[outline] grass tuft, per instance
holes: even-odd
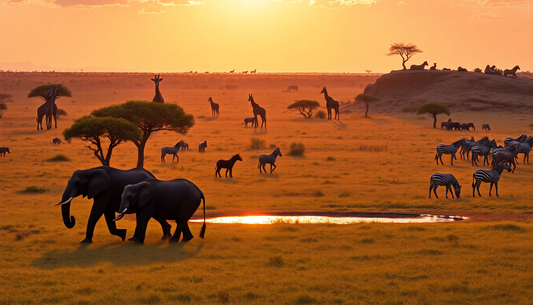
[[[38,194],[42,193],[49,192],[49,189],[39,187],[35,186],[30,186],[25,189],[18,192],[22,194]]]
[[[250,144],[248,148],[251,150],[257,150],[266,148],[266,141],[263,139],[252,137],[250,140]]]
[[[217,294],[217,298],[219,302],[224,303],[228,303],[230,298],[229,293],[225,292],[218,292]]]
[[[59,154],[46,160],[48,162],[64,162],[71,161],[71,159],[66,156],[62,154]]]
[[[360,145],[359,148],[360,151],[367,151],[378,152],[387,151],[387,145]]]
[[[285,264],[283,259],[284,258],[280,256],[276,256],[274,257],[270,257],[269,260],[269,266],[277,267],[281,267]]]
[[[305,151],[305,147],[304,144],[299,142],[300,143],[292,142],[290,146],[290,150],[288,154],[292,156],[301,156],[303,155]]]
[[[313,194],[315,195],[313,196],[318,197],[322,197],[326,195],[320,190],[319,190]]]
[[[317,299],[314,298],[306,294],[307,295],[302,295],[297,298],[295,303],[298,304],[315,304],[318,302]]]
[[[497,225],[493,225],[487,226],[484,228],[487,230],[506,231],[521,233],[522,233],[526,231],[526,229],[520,226],[513,224],[495,224]]]

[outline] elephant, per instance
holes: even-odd
[[[121,195],[125,186],[129,184],[137,183],[150,178],[155,178],[153,174],[146,170],[141,168],[137,168],[128,170],[122,170],[106,166],[102,166],[83,170],[78,170],[73,173],[69,180],[61,201],[54,205],[62,205],[62,215],[65,226],[70,229],[75,226],[75,220],[74,216],[70,216],[70,203],[73,198],[82,195],[90,199],[94,198],[94,202],[90,214],[87,225],[86,236],[80,243],[92,243],[92,240],[95,226],[100,217],[104,214],[109,231],[113,235],[119,236],[124,242],[126,235],[126,229],[116,229],[116,224],[113,220],[115,216],[115,212],[118,212],[121,200]],[[155,218],[161,224],[163,231],[163,235],[162,239],[166,239],[170,237],[171,226],[165,219]],[[129,239],[135,241],[135,237]]]
[[[122,194],[122,199],[116,221],[120,220],[125,214],[136,213],[136,217],[137,223],[134,236],[136,244],[143,244],[144,242],[147,225],[151,217],[176,221],[177,227],[169,242],[178,242],[183,231],[183,241],[190,241],[193,237],[188,225],[188,220],[194,215],[203,199],[204,223],[200,233],[200,237],[204,238],[206,227],[205,197],[201,190],[193,183],[185,179],[178,179],[167,181],[163,181],[156,179],[148,179],[139,183],[126,186]]]

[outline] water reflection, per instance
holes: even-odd
[[[270,215],[258,216],[231,216],[210,218],[206,219],[206,222],[211,223],[219,223],[230,224],[234,223],[241,224],[342,224],[365,223],[375,222],[382,223],[427,223],[450,222],[468,219],[467,217],[438,215],[430,215],[425,214],[421,215],[408,217],[340,217],[318,216],[274,216]],[[203,219],[191,219],[190,222],[203,222]]]

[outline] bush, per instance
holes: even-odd
[[[257,150],[266,148],[266,141],[263,139],[252,137],[254,138],[251,138],[249,149],[252,150]]]
[[[25,189],[21,191],[19,191],[19,193],[26,194],[38,194],[42,193],[49,192],[49,189],[47,189],[35,186],[30,186]]]
[[[325,119],[327,115],[325,111],[324,110],[320,110],[316,112],[315,116],[320,119]]]
[[[289,155],[298,156],[299,156],[303,155],[305,151],[305,147],[303,143],[299,143],[293,142],[290,146],[290,148]]]
[[[59,154],[55,156],[46,160],[48,162],[61,162],[72,161],[68,157],[62,154]]]

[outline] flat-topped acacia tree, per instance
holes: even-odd
[[[309,100],[299,100],[292,104],[287,107],[289,109],[294,109],[298,110],[300,114],[301,114],[306,118],[310,118],[312,117],[312,113],[316,108],[320,107],[320,105],[317,101]]]
[[[129,101],[122,104],[110,106],[95,110],[91,114],[96,117],[109,117],[122,118],[134,124],[141,129],[142,135],[141,140],[132,140],[138,150],[138,156],[137,167],[141,169],[144,165],[144,149],[149,138],[152,133],[162,130],[167,130],[177,132],[185,135],[194,124],[194,117],[184,112],[183,108],[175,104],[167,103],[155,103],[148,101]]]
[[[417,111],[417,115],[427,113],[431,115],[434,119],[433,128],[436,128],[437,117],[436,116],[443,113],[448,115],[449,116],[450,115],[450,111],[447,106],[437,103],[433,102],[429,102],[424,104],[419,107]]]
[[[389,54],[388,52],[387,56],[397,55],[401,55],[402,61],[403,70],[407,70],[405,64],[412,56],[417,54],[418,53],[422,53],[423,51],[419,49],[416,45],[411,44],[399,43],[395,43],[390,45],[389,50]]]
[[[381,100],[377,97],[372,95],[362,94],[358,94],[355,98],[355,102],[364,102],[366,106],[365,117],[369,117],[367,115],[369,111],[369,105],[372,101],[373,102]]]
[[[90,145],[86,147],[94,152],[97,159],[105,166],[110,166],[110,163],[113,149],[121,143],[129,141],[140,141],[142,136],[141,131],[136,125],[122,118],[104,117],[95,117],[85,116],[75,121],[73,125],[63,131],[63,135],[68,142],[75,138],[91,143],[94,147]],[[106,138],[109,145],[105,154],[102,145],[102,138]]]

